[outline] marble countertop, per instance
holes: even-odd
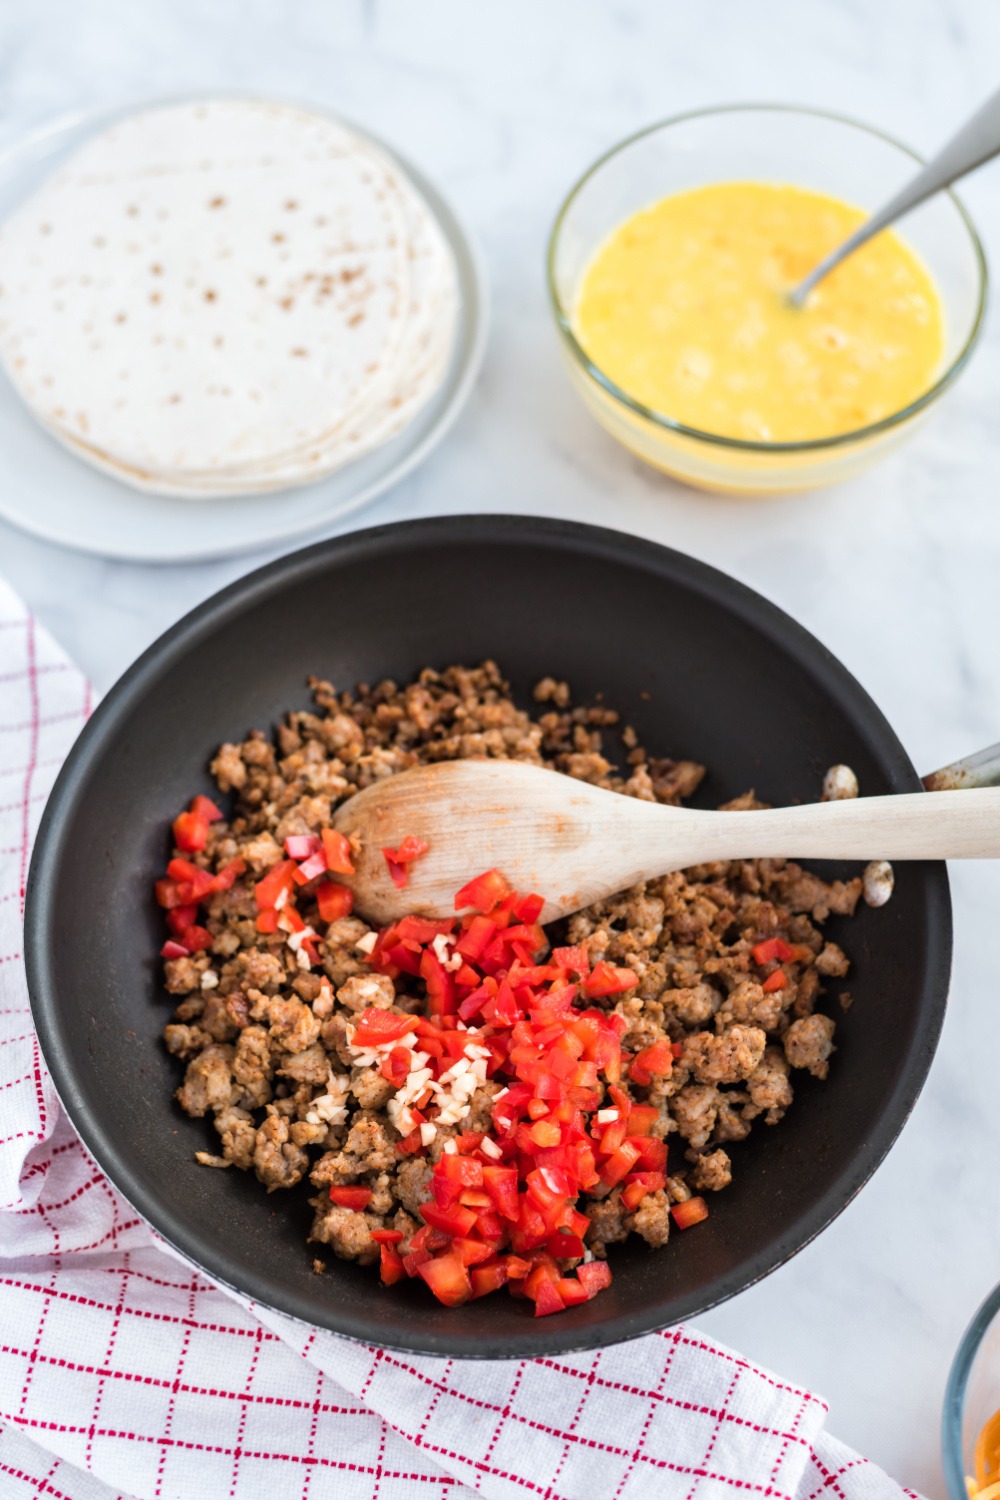
[[[796,102],[842,110],[929,149],[996,85],[1000,10],[991,0],[807,0],[706,0],[699,6],[624,0],[419,0],[295,0],[148,0],[128,8],[110,0],[40,0],[35,6],[0,6],[0,145],[58,113],[186,87],[255,86],[328,103],[397,142],[447,189],[485,248],[496,314],[483,374],[467,412],[443,446],[415,475],[342,528],[436,513],[489,510],[541,513],[603,523],[678,547],[729,571],[788,610],[834,651],[882,706],[920,769],[927,770],[1000,738],[1000,660],[992,618],[1000,541],[998,506],[1000,339],[995,319],[958,390],[908,448],[863,480],[813,496],[747,501],[697,495],[643,468],[596,429],[566,384],[548,323],[542,275],[543,244],[557,202],[578,171],[609,144],[644,123],[688,108],[748,99]],[[994,1073],[968,1061],[1000,1056],[1000,1011],[991,949],[1000,879],[1000,866],[953,870],[957,951],[950,1011],[928,1084],[900,1140],[876,1177],[829,1230],[774,1276],[698,1321],[705,1331],[829,1398],[831,1430],[927,1496],[943,1497],[937,1442],[942,1392],[951,1356],[969,1316],[1000,1275],[1000,1137]],[[61,550],[0,523],[0,569],[102,690],[177,616],[267,555],[202,565],[155,567],[114,563]],[[992,255],[1000,251],[1000,164],[971,179],[962,192]]]

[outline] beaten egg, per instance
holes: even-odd
[[[601,243],[581,278],[573,329],[588,358],[628,396],[654,412],[702,432],[751,441],[783,443],[829,438],[869,426],[901,410],[931,386],[943,359],[944,327],[942,304],[933,280],[915,252],[893,230],[883,231],[834,270],[811,294],[801,311],[788,304],[786,293],[866,218],[861,210],[831,196],[788,185],[730,181],[672,195],[636,212]]]

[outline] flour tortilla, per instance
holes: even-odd
[[[286,487],[323,477],[390,439],[409,424],[439,388],[453,353],[457,323],[458,301],[457,271],[451,251],[429,209],[410,184],[403,182],[402,187],[410,262],[410,297],[405,328],[391,378],[375,390],[361,412],[339,422],[322,438],[278,462],[218,469],[210,473],[163,473],[158,477],[180,495],[191,489],[198,495],[244,492],[252,488]]]
[[[42,423],[68,444],[128,473],[175,478],[283,464],[357,422],[394,388],[410,304],[410,247],[398,170],[354,133],[328,118],[276,105],[230,100],[152,110],[131,117],[88,144],[0,228],[0,355],[14,383]]]
[[[85,440],[50,428],[53,434],[84,459],[135,488],[192,500],[294,487],[326,476],[394,438],[409,424],[439,388],[452,358],[457,326],[458,298],[457,266],[440,228],[423,199],[405,177],[396,177],[404,217],[410,270],[410,293],[405,326],[395,364],[383,382],[373,388],[360,411],[338,422],[321,441],[270,463],[199,472],[163,471],[155,473],[125,466],[94,449]]]

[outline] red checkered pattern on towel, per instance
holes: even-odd
[[[155,1500],[458,1500],[474,1491],[495,1500],[720,1500],[739,1496],[794,1500],[897,1500],[908,1492],[824,1434],[825,1403],[683,1327],[594,1354],[521,1363],[444,1362],[373,1350],[304,1327],[224,1291],[164,1247],[89,1159],[61,1113],[31,1026],[21,955],[24,889],[32,838],[53,777],[90,709],[87,684],[0,582],[0,1492],[6,1499]]]

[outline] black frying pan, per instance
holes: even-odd
[[[919,790],[920,781],[893,731],[864,691],[824,647],[773,606],[729,578],[676,552],[607,530],[521,517],[439,518],[365,531],[314,546],[249,575],[194,611],[154,644],[109,693],[73,749],[45,811],[31,868],[25,920],[29,986],[43,1052],[67,1112],[92,1153],[127,1199],[162,1235],[213,1277],[291,1315],[374,1344],[457,1357],[530,1356],[618,1342],[698,1313],[770,1273],[823,1229],[869,1178],[890,1148],[924,1083],[944,1017],[951,953],[950,897],[943,864],[901,865],[890,905],[831,928],[853,957],[853,1007],[839,1020],[837,1052],[826,1084],[796,1074],[796,1104],[778,1128],[757,1128],[734,1152],[734,1185],[711,1200],[711,1219],[654,1253],[639,1241],[612,1249],[615,1284],[591,1303],[536,1322],[521,1303],[501,1294],[447,1311],[419,1283],[383,1290],[372,1270],[333,1261],[323,1277],[312,1272],[307,1189],[267,1197],[252,1176],[197,1167],[193,1152],[215,1146],[209,1125],[185,1117],[171,1099],[180,1071],[158,1040],[171,1006],[160,987],[161,920],[149,891],[166,858],[168,822],[198,789],[211,790],[205,767],[214,746],[308,702],[305,675],[314,671],[343,686],[389,674],[402,680],[422,666],[498,658],[522,700],[540,675],[567,677],[581,700],[603,691],[653,753],[697,758],[711,768],[699,798],[710,806],[753,785],[770,801],[814,800],[830,763],[850,763],[865,794]]]

